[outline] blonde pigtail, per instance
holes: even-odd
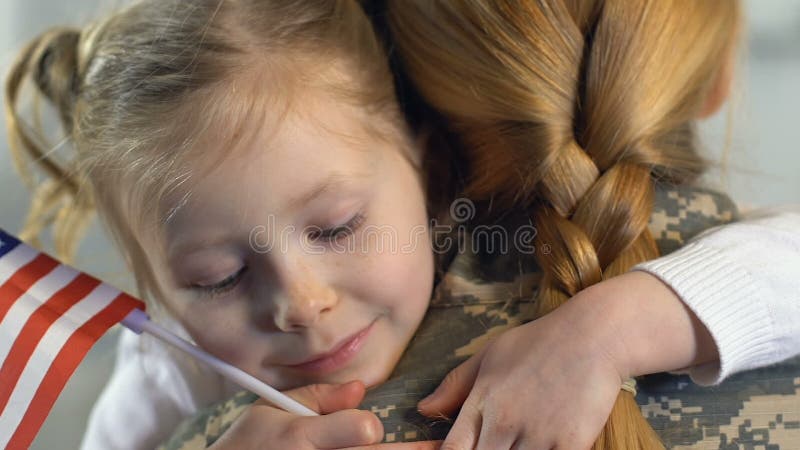
[[[79,243],[94,214],[94,202],[91,191],[79,167],[74,162],[62,163],[55,156],[55,151],[61,144],[53,147],[47,140],[41,126],[30,126],[22,117],[20,110],[20,95],[27,80],[32,81],[38,95],[45,97],[58,113],[67,143],[71,140],[74,126],[73,113],[80,83],[78,49],[81,34],[79,30],[68,28],[56,28],[44,33],[29,43],[20,54],[9,72],[5,86],[5,110],[7,130],[12,157],[15,168],[24,182],[32,192],[30,209],[19,233],[19,237],[37,247],[42,248],[41,233],[52,225],[56,255],[67,263],[72,263]],[[37,110],[32,123],[40,125],[41,119]],[[38,180],[37,171],[43,174],[45,178]]]

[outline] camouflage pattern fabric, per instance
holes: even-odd
[[[435,389],[447,373],[477,351],[491,338],[509,328],[531,320],[535,292],[541,275],[531,254],[524,255],[498,252],[460,251],[435,289],[428,313],[391,377],[383,384],[370,390],[360,407],[374,412],[383,422],[386,442],[412,441],[444,438],[451,424],[448,419],[430,420],[416,413],[416,403]],[[637,399],[643,414],[669,449],[762,449],[767,450],[800,449],[800,357],[769,368],[740,373],[713,387],[703,387],[693,384],[687,375],[656,374],[639,378]],[[699,232],[737,218],[736,207],[726,196],[709,190],[686,187],[662,187],[657,190],[656,202],[649,226],[663,254],[674,251]],[[241,392],[230,399],[201,411],[178,428],[171,439],[160,448],[166,450],[202,449],[212,444],[257,397],[249,392]],[[520,225],[513,218],[503,225]]]

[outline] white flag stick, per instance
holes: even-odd
[[[318,416],[316,412],[238,368],[227,363],[207,353],[201,349],[150,320],[145,312],[135,308],[121,323],[139,335],[143,331],[179,348],[193,357],[207,364],[219,373],[244,388],[258,395],[278,407],[294,414],[305,416]]]

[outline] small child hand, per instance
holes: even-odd
[[[512,448],[539,449],[589,449],[606,422],[620,390],[622,378],[614,362],[600,342],[594,342],[591,335],[571,321],[569,315],[553,313],[510,330],[485,346],[483,350],[449,373],[437,390],[417,406],[425,416],[450,415],[463,403],[457,418],[442,447],[450,449],[506,450]]]
[[[331,414],[314,417],[304,417],[295,415],[274,407],[262,399],[257,401],[243,413],[211,448],[216,449],[243,449],[290,448],[303,449],[336,448],[372,444],[380,441],[383,434],[382,423],[370,412],[351,409],[357,406],[364,394],[364,386],[359,381],[340,385],[321,384],[305,386],[286,392],[286,394],[321,414]]]
[[[379,444],[383,438],[383,427],[379,419],[369,411],[354,409],[364,397],[365,387],[359,380],[339,385],[321,384],[305,386],[284,393],[323,415],[308,417],[299,416],[279,409],[260,399],[250,406],[209,449],[218,450],[277,449],[309,450],[328,449],[372,450],[434,450],[438,448],[438,442],[417,442],[405,444]]]
[[[631,271],[590,286],[544,317],[505,332],[448,375],[435,393],[418,405],[422,413],[429,416],[452,413],[463,403],[460,413],[442,448],[463,449],[555,448],[584,449],[590,448],[606,422],[618,395],[622,381],[628,377],[684,368],[717,360],[720,356],[710,332],[674,291],[657,277],[642,271]]]

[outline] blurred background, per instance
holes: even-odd
[[[726,190],[745,209],[800,202],[800,115],[797,110],[800,106],[800,0],[745,0],[748,25],[747,52],[740,68],[734,94],[723,110],[702,125],[702,134],[707,155],[720,164],[708,174],[707,184]],[[70,380],[33,445],[34,449],[77,449],[91,406],[99,394],[113,367],[117,331],[109,333],[95,346]],[[109,12],[126,2],[120,0],[1,0],[0,5],[0,62],[4,77],[18,50],[31,38],[52,25],[78,25]],[[80,248],[76,265],[81,269],[128,292],[134,292],[132,280],[100,227],[95,223]],[[29,195],[13,170],[6,142],[5,127],[1,127],[0,140],[0,228],[12,233],[18,232],[28,207]],[[58,142],[58,130],[52,134]]]

